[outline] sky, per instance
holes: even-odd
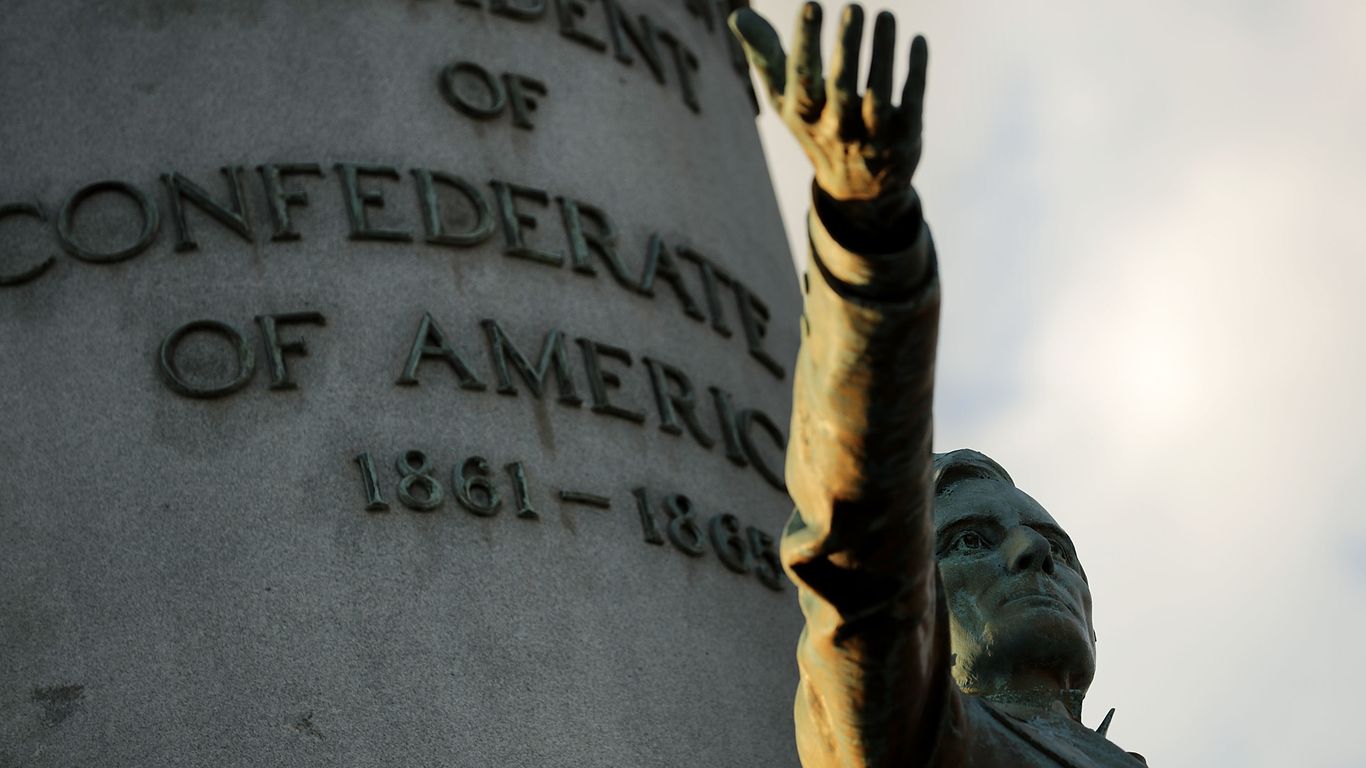
[[[1366,4],[1349,0],[1157,0],[1129,3],[916,0],[885,6],[897,14],[900,58],[914,32],[926,34],[930,49],[924,156],[915,180],[939,253],[944,294],[936,395],[936,451],[972,446],[996,458],[1071,533],[1085,565],[1095,600],[1099,664],[1084,720],[1091,725],[1116,706],[1110,739],[1161,767],[1366,766],[1366,732],[1357,713],[1366,678],[1366,353],[1366,49]],[[809,165],[783,127],[767,109],[759,124],[796,260],[804,264]],[[752,0],[789,41],[798,2]]]

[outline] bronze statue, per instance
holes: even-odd
[[[1096,667],[1088,583],[1071,541],[1043,507],[1017,487],[1001,466],[978,452],[931,453],[931,405],[939,304],[935,251],[910,182],[921,153],[921,115],[928,50],[921,36],[912,43],[909,74],[898,106],[892,103],[895,24],[886,11],[876,17],[866,91],[858,95],[858,63],[864,16],[857,5],[845,8],[831,67],[824,77],[819,46],[821,7],[809,2],[799,16],[791,57],[786,57],[773,27],[751,10],[738,10],[730,20],[774,106],[816,168],[809,227],[812,250],[786,471],[788,487],[798,507],[782,538],[782,559],[799,592],[807,624],[797,648],[801,677],[795,710],[798,750],[805,768],[987,766],[1140,766],[1144,761],[1104,738],[1080,722],[1082,702]]]

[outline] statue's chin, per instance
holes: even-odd
[[[1064,681],[1068,688],[1083,689],[1090,685],[1095,669],[1095,649],[1087,627],[1069,610],[1049,605],[1011,605],[1011,610],[990,623],[974,658],[959,658],[978,684],[985,683],[989,679],[1012,680],[1035,675],[1020,675],[1035,670]]]

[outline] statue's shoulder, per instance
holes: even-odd
[[[963,747],[968,757],[967,764],[986,767],[1053,768],[1060,765],[1070,768],[1141,768],[1147,764],[1142,756],[1124,750],[1100,734],[1070,719],[1063,717],[1024,717],[975,696],[963,696]]]

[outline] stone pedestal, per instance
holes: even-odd
[[[799,616],[773,550],[790,505],[780,486],[800,300],[753,124],[752,100],[717,6],[660,0],[231,0],[13,0],[0,28],[0,764],[34,766],[734,766],[795,764],[790,711]]]

